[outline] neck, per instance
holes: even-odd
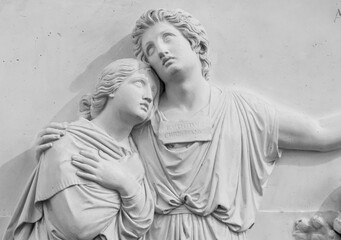
[[[134,125],[127,122],[122,119],[116,111],[111,110],[110,106],[106,106],[104,110],[94,119],[91,121],[95,124],[102,129],[109,135],[119,142],[123,142],[127,141],[129,135]]]
[[[208,103],[210,94],[210,89],[209,84],[206,80],[201,74],[201,71],[197,71],[196,73],[185,76],[181,78],[176,78],[170,81],[168,81],[165,87],[165,91],[161,98],[160,104],[163,111],[176,108],[182,111],[190,112],[201,108]]]

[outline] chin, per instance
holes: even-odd
[[[182,71],[183,70],[178,67],[169,66],[166,70],[165,72],[167,73],[163,75],[165,76],[164,79],[171,79],[175,76],[182,72]]]
[[[172,72],[170,73],[175,73],[181,71],[182,68],[175,63],[171,64],[171,65],[167,67],[167,71]]]
[[[136,124],[134,125],[140,124],[146,120],[147,120],[148,116],[149,116],[148,113],[144,112],[143,113],[135,115],[135,122]]]

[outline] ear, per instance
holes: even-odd
[[[114,98],[115,94],[113,93],[112,93],[107,96],[110,98]]]

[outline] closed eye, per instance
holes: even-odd
[[[164,41],[168,41],[169,40],[174,36],[176,36],[172,33],[166,32],[164,33],[163,33],[162,37]]]
[[[148,46],[147,44],[146,51],[147,56],[151,56],[154,52],[155,48],[154,49],[153,45],[149,44]]]

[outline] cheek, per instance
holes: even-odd
[[[137,89],[133,89],[135,90],[131,92],[128,99],[127,98],[128,102],[130,100],[132,104],[136,104],[135,105],[140,103],[140,102],[143,97],[143,89],[139,89],[141,88]]]
[[[148,58],[148,61],[152,68],[157,68],[161,63],[161,62],[160,58],[155,56],[152,56]]]

